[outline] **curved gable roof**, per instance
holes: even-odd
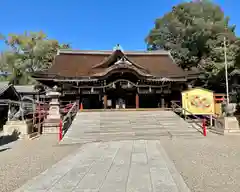
[[[56,57],[53,65],[48,71],[48,73],[66,77],[75,77],[92,76],[96,73],[100,73],[100,72],[105,70],[104,68],[108,67],[107,63],[116,52],[116,51],[82,51],[64,50],[60,50],[58,55]],[[131,62],[137,66],[146,70],[148,73],[157,77],[185,77],[186,73],[176,64],[174,62],[169,53],[165,51],[154,51],[150,52],[146,51],[124,51],[123,55]],[[117,53],[120,54],[119,51],[117,50]]]

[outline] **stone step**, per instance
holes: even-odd
[[[199,127],[191,126],[191,125],[183,127],[184,126],[165,126],[157,125],[152,126],[148,125],[138,126],[130,126],[132,125],[124,126],[91,126],[87,126],[83,125],[81,126],[77,126],[79,127],[75,130],[85,130],[89,131],[93,130],[110,130],[108,131],[115,130],[124,130],[122,131],[134,130],[138,131],[139,130],[159,130],[163,129],[176,130],[187,130],[197,128],[201,129],[201,127]]]
[[[83,129],[74,130],[74,132],[81,134],[86,133],[96,133],[113,132],[147,132],[152,132],[152,133],[165,131],[174,132],[192,132],[201,131],[203,131],[199,129],[199,130],[189,127],[191,128],[187,128],[183,129],[178,127],[173,128],[169,128],[169,127],[167,128],[107,128]],[[71,131],[72,130],[67,131],[70,133]]]
[[[103,114],[99,115],[94,115],[97,116],[104,118],[105,116],[105,118],[109,117],[109,118],[113,117],[111,118],[127,117],[125,116],[132,117],[138,119],[140,119],[142,117],[152,117],[167,118],[175,118],[179,116],[175,114],[174,116],[173,114],[167,115],[162,113],[162,114],[147,113],[143,114],[145,113],[138,113],[136,116],[136,113],[130,113],[120,114],[122,113],[114,114],[109,113],[104,115]],[[80,114],[79,116],[81,116]]]
[[[196,130],[196,128],[194,127],[164,127],[160,126],[152,127],[129,127],[125,126],[127,127],[91,127],[81,128],[75,129],[75,131],[84,132],[92,132],[96,131],[100,132],[115,131],[123,131],[121,132],[128,131],[155,131],[159,130],[159,131],[163,130],[167,130],[166,129],[171,131],[172,130],[180,130],[185,131],[192,130]],[[201,128],[200,130],[202,130]]]
[[[148,125],[158,125],[175,126],[184,126],[188,125],[188,123],[182,122],[173,123],[169,122],[154,121],[154,123],[147,121],[149,122],[142,122],[134,123],[121,121],[117,122],[101,122],[103,121],[99,122],[95,121],[90,123],[82,122],[74,122],[71,124],[78,125],[90,125],[88,126],[93,125],[104,125],[109,126],[113,125],[111,126],[131,125],[135,126]]]
[[[100,140],[98,139],[103,139],[103,140],[107,138],[122,138],[122,139],[130,137],[131,138],[140,137],[144,138],[160,136],[165,136],[163,135],[172,136],[190,136],[199,135],[199,133],[195,132],[188,132],[190,133],[182,132],[172,132],[164,131],[166,132],[152,133],[130,133],[112,133],[88,134],[84,134],[78,138],[76,138],[76,140],[80,139],[85,140],[90,140],[95,139]],[[71,137],[67,137],[65,138],[69,138]]]
[[[138,122],[143,122],[147,120],[156,120],[160,121],[173,122],[173,123],[176,122],[187,122],[182,119],[175,118],[173,119],[157,118],[147,118],[143,117],[140,119],[134,119],[130,117],[126,118],[127,117],[121,118],[105,118],[107,119],[101,118],[96,118],[93,117],[89,118],[79,118],[76,120],[81,121],[87,121],[85,122],[92,121],[94,119],[96,121],[110,121],[114,120],[115,121],[123,121]]]
[[[90,122],[84,121],[77,121],[73,122],[73,124],[80,125],[80,124],[82,125],[86,125],[103,124],[115,125],[122,124],[130,124],[135,125],[148,124],[152,122],[147,121],[137,122],[121,121],[116,121],[112,120],[114,121],[88,121]],[[154,125],[156,122],[157,124],[170,125],[186,125],[189,123],[183,122],[176,122],[172,123],[174,122],[162,121],[154,121]]]
[[[176,135],[162,134],[163,135],[145,136],[136,136],[112,137],[107,137],[89,138],[83,138],[75,139],[69,138],[65,140],[62,141],[61,144],[66,144],[64,143],[71,144],[83,143],[96,142],[101,142],[99,141],[105,142],[109,141],[126,140],[158,140],[162,137],[172,137],[172,138],[176,137],[180,137],[186,139],[204,139],[204,137],[203,136],[198,134],[199,135],[188,135],[184,134],[180,135]]]
[[[135,112],[107,112],[81,113],[77,115],[71,126],[68,131],[64,137],[63,141],[66,143],[69,141],[69,143],[82,143],[98,141],[125,140],[150,139],[158,139],[161,137],[180,137],[192,139],[197,138],[203,138],[202,134],[195,129],[194,126],[186,122],[174,113],[172,112],[157,111],[153,112],[139,112],[133,111]]]
[[[113,124],[124,123],[139,124],[144,123],[148,123],[152,121],[148,119],[149,120],[137,120],[139,121],[126,120],[126,118],[124,119],[118,119],[120,120],[115,119],[101,120],[96,120],[95,118],[93,122],[93,119],[85,120],[87,119],[81,120],[79,120],[79,119],[75,121],[73,121],[73,123],[78,122],[76,123],[86,124],[84,123],[88,124],[91,124],[96,122],[97,123],[108,123]],[[177,121],[169,120],[171,121],[165,120],[155,119],[154,122],[156,122],[164,124],[171,124],[176,125],[181,124],[185,125],[188,123],[184,121],[175,120]]]
[[[171,132],[197,132],[197,130],[193,129],[166,129],[162,128],[160,129],[128,129],[124,130],[120,129],[102,129],[98,130],[100,129],[90,130],[84,130],[77,132],[80,133],[86,134],[91,133],[103,133],[101,134],[110,133],[127,133],[131,132],[136,133],[142,133],[140,132],[147,133],[155,133],[168,131]]]

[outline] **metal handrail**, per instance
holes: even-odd
[[[73,119],[77,113],[78,107],[79,109],[78,105],[78,102],[75,102],[70,109],[67,114],[63,117],[62,121],[63,135],[65,134],[72,123]]]
[[[192,119],[185,115],[184,114],[183,111],[189,114],[193,117],[197,119],[198,121],[193,122],[202,129],[201,130],[203,129],[202,125],[203,119],[202,119],[199,117],[195,115],[186,109],[177,104],[175,101],[171,101],[173,111],[175,111],[177,109],[181,109],[181,114],[183,114],[184,116],[185,121],[187,118],[193,120],[195,119]],[[193,127],[194,128],[196,129],[197,128]],[[199,131],[198,128],[197,130]]]
[[[173,107],[176,108],[178,108],[185,112],[189,114],[197,119],[201,119],[202,120],[201,118],[195,115],[186,109],[177,104],[176,103],[175,101],[171,101]],[[176,106],[177,107],[175,107],[175,106]]]
[[[184,111],[185,113],[189,113],[188,114],[202,122],[204,120],[198,116],[195,115],[191,112],[177,104],[176,101],[171,101],[172,105],[172,108],[175,109],[177,108],[181,110],[181,114],[183,114],[185,119],[187,118],[193,120],[195,119],[190,118],[182,112]],[[219,121],[216,117],[212,116],[212,119],[214,123],[215,126],[217,123],[221,125],[222,128],[223,124],[220,120]],[[210,118],[206,115],[203,115],[205,120],[209,120],[210,122]],[[202,127],[202,123],[201,125],[197,124]],[[209,126],[208,128],[210,128]]]

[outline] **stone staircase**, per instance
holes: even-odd
[[[61,143],[65,144],[78,143],[84,143],[98,141],[122,140],[137,139],[158,139],[162,136],[166,136],[173,137],[178,136],[194,138],[198,137],[203,138],[202,134],[190,124],[182,119],[172,111],[104,111],[102,112],[81,112],[77,114],[71,126],[68,131],[65,135]]]

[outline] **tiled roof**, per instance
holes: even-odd
[[[6,99],[15,100],[19,100],[20,98],[20,96],[13,85],[11,84],[8,83],[10,82],[0,82],[0,99]]]
[[[76,55],[83,54],[91,54],[96,55],[94,54],[103,55],[109,55],[113,53],[115,51],[111,50],[75,50],[65,49],[67,50],[62,49],[58,51],[58,55],[61,54],[78,54]],[[129,55],[127,54],[136,55],[168,55],[169,53],[168,51],[162,50],[157,50],[153,51],[124,51],[124,54]]]
[[[14,86],[17,92],[22,93],[27,93],[36,92],[36,90],[34,90],[34,85],[16,85]]]
[[[102,69],[94,69],[92,68],[98,64],[104,63],[102,61],[107,61],[109,57],[114,51],[82,51],[64,50],[58,52],[60,53],[56,56],[55,61],[51,68],[48,71],[49,74],[55,74],[60,76],[69,77],[73,77],[92,76],[96,72],[100,73]],[[154,51],[150,52],[144,51],[123,51],[124,55],[131,61],[136,64],[141,66],[149,72],[149,74],[153,75],[157,77],[185,77],[186,73],[176,64],[174,62],[171,56],[168,52],[164,51]]]
[[[2,94],[10,88],[12,88],[14,92],[21,93],[29,93],[36,92],[36,90],[34,90],[34,85],[12,85],[8,83],[10,82],[6,81],[3,81],[5,82],[0,82],[0,95]]]
[[[3,81],[5,82],[0,82],[0,95],[8,89],[9,87],[10,86],[8,81]]]

